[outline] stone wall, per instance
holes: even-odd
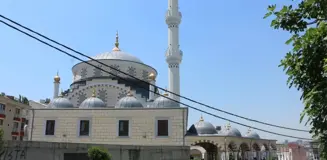
[[[45,142],[19,141],[6,141],[4,149],[0,153],[0,160],[88,160],[87,155],[87,149],[92,146],[100,146],[106,148],[111,155],[113,160],[189,160],[190,150],[189,146],[142,146],[120,145],[102,145],[96,144],[62,143]]]
[[[34,115],[29,124],[29,140],[35,141],[56,142],[86,143],[107,144],[140,145],[174,145],[179,146],[184,144],[184,136],[187,125],[187,108],[164,108],[160,109],[142,108],[140,109],[44,109],[34,110]],[[164,137],[157,137],[156,134],[157,130],[156,123],[157,119],[165,119],[169,120],[169,135]],[[121,119],[125,119],[130,121],[130,133],[128,137],[118,137],[118,121]],[[79,136],[79,120],[86,119],[90,120],[90,136]],[[55,134],[52,136],[45,136],[45,120],[55,120]]]

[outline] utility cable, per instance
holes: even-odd
[[[311,131],[307,130],[293,128],[277,125],[260,121],[253,119],[252,119],[239,115],[226,111],[213,107],[203,103],[186,97],[175,93],[161,87],[149,83],[149,84],[150,85],[162,90],[166,92],[187,100],[192,102],[206,107],[223,113],[233,116],[243,119],[253,122],[265,125],[274,127],[279,128],[296,131],[303,132],[309,132]],[[71,51],[90,59],[113,70],[118,71],[118,72],[133,78],[144,83],[147,83],[148,85],[148,82],[147,82],[136,77],[120,70],[110,66],[84,54],[69,47],[60,43],[41,34],[37,32],[6,17],[0,14],[0,18],[1,17],[33,33],[54,43]]]
[[[197,108],[181,102],[175,100],[171,98],[160,94],[148,89],[144,87],[139,85],[138,83],[132,82],[133,84],[142,88],[148,91],[168,99],[177,103],[181,104],[190,108],[198,111],[212,116],[217,118],[221,119],[246,127],[256,129],[256,130],[272,134],[286,137],[299,139],[306,140],[312,140],[312,139],[300,137],[293,136],[270,131],[262,129],[248,125],[235,121],[219,116],[203,110]],[[96,68],[104,72],[116,77],[121,80],[131,83],[130,81],[126,79],[107,71],[99,67],[81,59],[65,51],[46,42],[36,37],[13,26],[1,20],[0,21],[0,22],[15,30],[20,32],[31,38],[32,38],[50,47],[67,55],[78,60]]]

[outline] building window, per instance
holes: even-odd
[[[23,130],[24,132],[24,128],[25,124],[23,123],[21,123],[21,128],[20,126],[22,132]]]
[[[23,141],[23,136],[20,136],[20,141]]]
[[[19,117],[20,115],[20,109],[16,108],[15,111],[15,117]]]
[[[118,130],[118,136],[129,136],[129,120],[119,120],[118,128],[119,132]]]
[[[17,140],[17,136],[12,136],[12,140]]]
[[[0,119],[0,126],[2,126],[4,122],[3,119]]]
[[[6,105],[0,103],[0,113],[5,113]]]
[[[45,135],[54,135],[55,131],[55,120],[47,120],[46,122]]]
[[[18,132],[18,128],[19,124],[18,122],[14,122],[13,124],[13,128],[12,132]]]
[[[168,136],[169,134],[169,125],[168,120],[157,120],[157,136]]]
[[[16,108],[15,110],[15,114],[20,114],[20,109]]]
[[[88,120],[80,120],[80,126],[79,135],[82,136],[89,136],[90,130],[90,121]]]

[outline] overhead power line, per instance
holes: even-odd
[[[232,123],[240,125],[246,127],[252,128],[257,130],[260,131],[272,134],[286,137],[299,139],[306,140],[312,140],[312,139],[300,137],[293,136],[270,131],[263,129],[262,129],[248,125],[235,121],[219,116],[216,115],[211,113],[197,108],[181,102],[175,100],[169,97],[164,96],[156,92],[139,85],[139,84],[126,79],[114,74],[99,67],[81,59],[65,51],[46,42],[28,33],[23,31],[12,25],[1,20],[0,21],[0,22],[15,30],[16,30],[46,45],[67,55],[87,64],[96,68],[104,72],[116,77],[121,80],[131,83],[144,89],[148,91],[168,99],[177,103],[181,104],[190,108],[201,112],[212,116],[217,118],[232,122]],[[54,42],[56,41],[49,39],[51,38],[44,38]],[[149,84],[150,83],[141,80],[141,82],[143,82],[147,84]],[[27,28],[22,25],[18,25],[23,27],[21,28]],[[46,37],[42,35],[38,33],[41,37]],[[33,31],[33,33],[37,34],[37,32]],[[5,17],[1,15],[0,15],[0,17]],[[84,54],[81,53],[81,55],[84,55]],[[70,49],[74,51],[76,50]],[[61,43],[56,42],[59,44]],[[88,56],[85,55],[87,58]],[[99,62],[96,60],[95,60],[95,61]],[[4,18],[7,19],[9,18]],[[29,30],[31,29],[26,29]]]
[[[223,113],[237,117],[243,119],[253,122],[265,125],[279,128],[296,131],[303,132],[309,132],[311,131],[307,130],[292,128],[279,125],[272,124],[257,120],[249,118],[239,115],[223,110],[213,107],[203,103],[186,97],[175,93],[161,87],[151,84],[149,84],[168,93],[170,93],[179,97],[187,100],[192,102],[206,107]],[[128,76],[133,78],[144,83],[149,83],[136,77],[120,70],[101,62],[95,59],[71,48],[58,42],[43,35],[31,29],[0,14],[0,18],[1,17],[29,31],[56,44],[69,50],[83,56],[88,58],[99,63],[100,64],[110,68],[111,69]]]

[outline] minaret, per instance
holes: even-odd
[[[57,74],[54,78],[54,90],[53,99],[57,98],[58,96],[59,91],[60,79],[58,72],[57,73]]]
[[[166,14],[166,23],[168,26],[168,48],[166,54],[166,61],[168,64],[169,69],[168,70],[169,86],[168,90],[173,93],[180,94],[180,71],[179,66],[181,62],[182,58],[182,52],[179,48],[179,23],[180,25],[182,15],[179,11],[178,6],[178,0],[168,0],[168,10]],[[180,97],[170,94],[169,97],[172,98],[177,101],[180,101]]]

